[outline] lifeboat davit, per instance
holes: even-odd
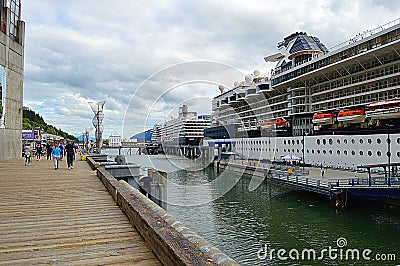
[[[364,109],[356,109],[354,110],[341,110],[338,114],[337,118],[338,122],[353,123],[360,123],[364,122],[366,117],[366,113]]]
[[[373,102],[368,105],[368,109],[366,112],[366,116],[369,118],[378,120],[389,119],[393,119],[400,118],[400,99],[393,99],[391,100],[385,100]]]
[[[333,124],[334,122],[335,114],[332,112],[322,112],[324,113],[319,112],[318,113],[314,113],[312,120],[312,123],[322,125],[326,125]]]
[[[283,119],[279,118],[275,120],[271,120],[262,122],[261,127],[261,128],[268,129],[283,127],[285,127],[287,122]]]

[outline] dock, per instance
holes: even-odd
[[[61,161],[61,166],[60,170],[54,170],[52,161],[42,158],[40,162],[34,159],[31,166],[24,166],[23,158],[16,160],[0,161],[0,265],[60,264],[65,265],[162,265],[158,259],[126,216],[117,205],[94,171],[83,161],[76,161],[74,169],[68,171],[65,160]]]
[[[398,174],[391,176],[388,175],[389,167],[400,166],[400,164],[383,164],[359,166],[357,171],[350,169],[341,169],[323,168],[324,175],[319,167],[306,167],[263,163],[256,161],[233,160],[233,161],[222,160],[217,162],[217,168],[225,169],[259,177],[274,183],[280,184],[288,187],[328,196],[332,205],[342,207],[346,206],[349,194],[357,197],[361,197],[372,200],[377,200],[383,198],[400,198],[400,175]],[[371,175],[371,168],[384,168],[384,171],[376,171]]]

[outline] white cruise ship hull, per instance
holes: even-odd
[[[390,162],[400,162],[400,133],[389,135],[391,145],[388,147],[387,140],[388,134],[360,135],[331,135],[309,136],[283,137],[233,138],[235,139],[221,139],[205,140],[203,144],[208,146],[208,140],[212,143],[219,142],[230,142],[235,143],[233,151],[239,159],[240,157],[248,159],[276,161],[281,161],[281,158],[287,155],[293,155],[303,159],[305,163],[317,166],[325,163],[328,166],[334,168],[356,169],[358,165],[377,164],[387,164],[389,159],[387,155],[388,149],[390,148]]]

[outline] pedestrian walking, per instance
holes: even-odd
[[[68,141],[66,146],[65,149],[67,160],[68,169],[73,169],[73,163],[75,152],[75,150],[73,144],[72,145],[71,141]]]
[[[42,153],[42,147],[40,143],[38,146],[37,144],[36,151],[36,160],[39,161],[41,157]]]
[[[49,142],[46,146],[47,158],[47,160],[51,160],[52,158],[52,154],[53,148],[51,144]]]
[[[32,149],[31,149],[29,144],[26,144],[24,148],[25,163],[25,167],[28,163],[28,165],[31,165],[31,159],[32,153]]]
[[[56,143],[55,147],[52,152],[53,160],[55,169],[56,171],[59,167],[59,162],[61,154],[61,150]]]
[[[62,160],[64,155],[64,144],[63,146],[62,142],[60,142],[59,147],[61,151],[60,156],[60,160]]]

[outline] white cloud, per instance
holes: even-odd
[[[298,1],[238,1],[171,1],[126,1],[120,0],[110,1],[78,0],[64,1],[41,0],[24,2],[22,8],[23,19],[26,23],[24,103],[41,114],[46,121],[76,135],[91,125],[92,115],[87,101],[105,101],[105,135],[122,130],[124,115],[127,109],[130,124],[128,135],[139,132],[156,120],[172,113],[178,104],[197,97],[200,101],[192,103],[191,110],[201,112],[211,109],[206,100],[218,93],[216,85],[199,83],[179,86],[168,93],[152,112],[150,121],[146,122],[145,118],[152,105],[165,90],[174,86],[173,78],[184,79],[191,78],[196,79],[196,70],[190,69],[172,74],[169,81],[165,75],[162,79],[148,81],[144,90],[137,90],[151,75],[171,65],[194,60],[210,60],[229,65],[247,74],[258,68],[265,74],[271,66],[262,61],[264,56],[276,52],[276,44],[294,31],[305,31],[311,35],[319,37],[327,47],[331,47],[352,37],[359,32],[377,27],[398,17],[400,7],[392,1],[360,0],[351,1],[339,0],[320,1],[316,0]],[[204,71],[199,69],[201,79],[215,78],[215,70],[227,85],[231,85],[238,77],[226,75],[219,69],[211,69],[208,78]]]

